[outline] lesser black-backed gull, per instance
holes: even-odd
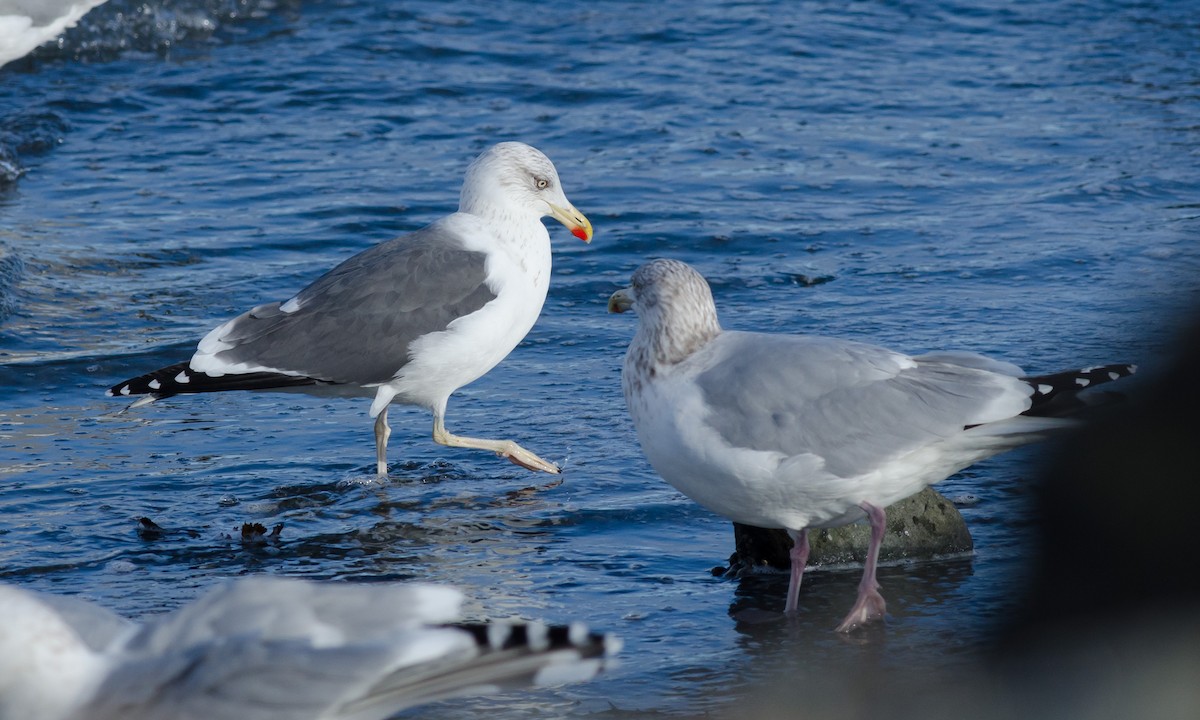
[[[393,401],[426,407],[433,413],[433,439],[442,445],[490,450],[528,469],[556,473],[560,468],[511,441],[467,437],[450,434],[443,423],[448,399],[452,392],[482,376],[509,354],[535,324],[546,296],[551,274],[551,245],[542,217],[551,215],[586,243],[593,237],[590,222],[565,198],[554,164],[541,152],[523,143],[503,142],[485,151],[468,168],[461,192],[459,210],[415,232],[375,246],[349,258],[286,301],[260,305],[212,330],[202,339],[192,359],[114,385],[107,393],[113,396],[145,395],[134,406],[172,395],[232,390],[297,390],[322,394],[348,394],[374,397],[369,412],[375,419],[377,473],[386,475],[387,407]]]

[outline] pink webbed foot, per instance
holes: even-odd
[[[860,593],[854,606],[836,629],[837,632],[849,632],[866,624],[883,619],[886,611],[886,602],[877,589],[872,589],[864,593]]]
[[[866,512],[871,529],[870,542],[863,575],[859,585],[856,603],[840,625],[835,630],[839,632],[848,632],[870,622],[882,619],[886,610],[886,603],[879,591],[879,586],[876,580],[876,570],[880,548],[886,527],[886,516],[884,510],[867,502],[861,502],[860,507]]]

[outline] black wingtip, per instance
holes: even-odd
[[[1085,390],[1135,374],[1137,368],[1135,364],[1118,363],[1071,370],[1047,375],[1026,377],[1022,379],[1033,388],[1032,405],[1024,414],[1033,416],[1054,417],[1069,415],[1089,405],[1079,398],[1079,394]]]
[[[105,394],[111,397],[126,397],[151,395],[158,399],[175,395],[236,390],[260,390],[307,386],[321,384],[320,380],[305,376],[297,376],[268,372],[258,372],[238,374],[229,374],[216,377],[191,370],[188,362],[180,362],[119,383],[108,389]]]
[[[619,649],[619,644],[614,637],[593,632],[580,622],[568,625],[513,624],[491,623],[483,624],[461,623],[448,626],[471,633],[480,649],[495,651],[521,649],[542,652],[564,649],[572,649],[580,653],[581,658],[590,658],[614,655]]]
[[[180,384],[173,379],[188,370],[188,362],[182,362],[167,366],[146,374],[126,380],[111,387],[105,393],[108,397],[129,397],[154,394],[163,397],[176,394],[170,387]]]

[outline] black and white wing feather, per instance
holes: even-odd
[[[212,330],[202,341],[193,359],[119,383],[108,390],[110,396],[151,395],[158,398],[185,393],[282,388],[327,384],[376,384],[390,381],[408,362],[410,344],[423,335],[444,330],[455,320],[478,310],[497,297],[487,281],[486,253],[465,249],[460,238],[439,221],[414,233],[380,244],[351,257],[284,302],[260,305]]]

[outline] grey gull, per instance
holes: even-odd
[[[0,582],[0,718],[39,720],[383,720],[413,705],[454,696],[487,693],[529,685],[552,685],[589,679],[619,650],[619,640],[589,632],[582,624],[548,626],[538,623],[455,624],[463,596],[456,589],[434,585],[390,583],[350,584],[262,576],[223,583],[177,611],[134,623],[77,598],[38,593]]]
[[[444,417],[450,394],[482,376],[509,354],[535,324],[546,296],[551,274],[551,246],[542,218],[550,215],[586,243],[592,239],[592,224],[566,199],[553,163],[539,150],[518,142],[502,142],[485,151],[467,168],[458,211],[414,232],[382,243],[349,258],[286,301],[260,305],[208,332],[191,359],[114,385],[106,393],[111,396],[146,396],[129,407],[180,394],[233,390],[295,390],[320,394],[373,396],[370,414],[375,420],[377,474],[386,475],[387,409],[392,401],[425,407],[433,413],[433,440],[441,445],[490,450],[525,468],[558,474],[560,468],[509,440],[493,440],[454,435],[445,428]]]
[[[1029,378],[1016,366],[975,354],[953,351],[911,356],[863,343],[827,337],[722,330],[708,282],[688,264],[661,258],[639,267],[632,276],[632,286],[613,293],[608,303],[612,313],[635,309],[640,322],[624,360],[621,385],[642,449],[655,471],[681,492],[718,514],[747,525],[786,529],[793,540],[792,567],[785,612],[794,613],[809,548],[808,529],[840,526],[867,517],[872,533],[856,603],[837,629],[845,632],[883,616],[886,606],[876,581],[876,564],[886,522],[884,508],[984,458],[1041,438],[1074,423],[1065,417],[1084,405],[1078,391],[1134,373],[1133,365],[1106,365]]]

